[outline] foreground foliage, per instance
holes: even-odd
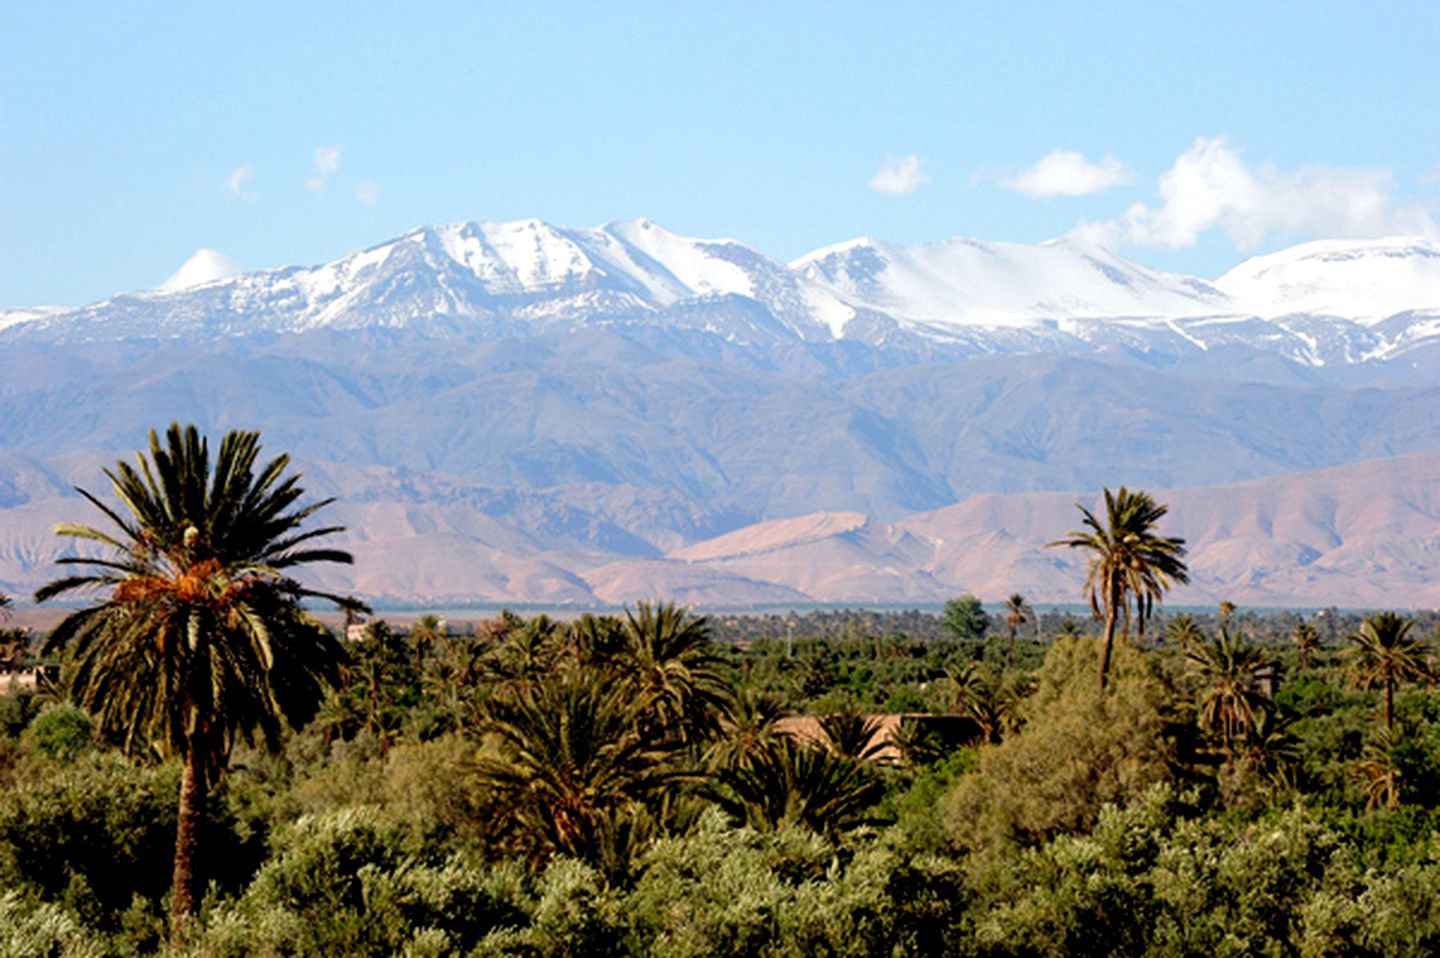
[[[1017,635],[1011,667],[1009,628],[982,641],[865,636],[757,643],[745,651],[715,645],[705,622],[671,607],[639,606],[628,614],[559,621],[506,615],[463,633],[426,620],[407,630],[376,624],[347,649],[349,662],[332,696],[311,722],[287,732],[276,755],[238,741],[204,818],[211,885],[177,955],[1422,955],[1440,950],[1440,695],[1412,674],[1393,685],[1389,732],[1383,681],[1362,682],[1345,628],[1307,647],[1291,640],[1294,622],[1264,623],[1234,609],[1224,632],[1198,618],[1151,634],[1185,634],[1185,650],[1116,641],[1106,689],[1096,685],[1104,638],[1075,635],[1042,647]],[[21,696],[0,700],[0,955],[130,955],[164,950],[180,761],[116,750],[103,722],[84,732],[85,711]],[[902,726],[891,748],[875,737],[887,701],[953,724]],[[1433,646],[1417,623],[1404,632],[1423,661]]]

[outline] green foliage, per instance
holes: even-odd
[[[0,736],[11,738],[17,737],[27,728],[40,708],[35,694],[31,691],[23,689],[15,689],[0,696]]]
[[[354,704],[348,728],[323,717],[289,737],[279,755],[241,746],[210,804],[211,890],[177,955],[1073,955],[1424,955],[1440,950],[1440,806],[1440,695],[1424,685],[1396,688],[1394,740],[1379,743],[1375,710],[1384,689],[1357,690],[1323,651],[1300,673],[1289,634],[1295,624],[1246,613],[1233,619],[1269,639],[1262,663],[1290,663],[1273,699],[1256,699],[1254,728],[1234,724],[1226,764],[1203,746],[1205,725],[1222,741],[1223,719],[1207,717],[1209,675],[1174,649],[1117,644],[1109,688],[1096,687],[1099,639],[1061,639],[1033,674],[1025,670],[1039,646],[1017,642],[1016,667],[1005,668],[1006,635],[985,642],[856,636],[815,638],[730,651],[697,642],[694,656],[637,650],[624,618],[592,617],[575,624],[505,615],[470,636],[377,631],[355,654],[381,664],[370,677],[357,664],[340,696]],[[139,955],[161,948],[178,769],[84,751],[68,763],[30,731],[0,738],[0,889],[0,954]],[[942,737],[899,743],[913,765],[870,762],[874,714],[911,694],[951,722],[987,719],[1000,742],[959,748]],[[1400,785],[1396,807],[1364,811],[1369,782],[1358,774],[1366,760],[1380,761]],[[814,746],[787,737],[781,719],[798,705],[825,718]],[[652,638],[685,632],[687,619],[655,615]],[[1258,672],[1245,667],[1227,689],[1256,691]],[[364,708],[372,696],[384,703],[385,720],[368,728]],[[1224,785],[1230,767],[1248,770],[1232,802]],[[579,841],[564,847],[559,826],[584,819]],[[1261,786],[1290,762],[1286,786]],[[826,715],[824,701],[847,704],[854,712]],[[811,676],[817,696],[803,698],[799,676]],[[9,706],[33,720],[30,699]]]
[[[0,887],[22,890],[47,901],[64,902],[92,925],[112,926],[137,893],[157,903],[169,884],[175,829],[174,796],[178,786],[178,770],[173,766],[140,768],[113,757],[99,757],[55,770],[39,781],[0,796]]]
[[[52,903],[28,903],[15,891],[0,892],[0,958],[105,958],[108,950],[98,936],[71,913]]]
[[[955,870],[930,859],[911,860],[864,838],[838,848],[806,831],[785,828],[765,833],[727,828],[722,820],[711,815],[690,835],[660,842],[642,861],[643,874],[624,903],[629,925],[628,954],[678,956],[815,955],[857,956],[939,954],[958,914],[962,893]]]
[[[973,851],[1001,851],[1013,844],[1034,844],[1061,832],[1081,832],[1091,827],[1105,803],[1126,803],[1142,795],[1152,784],[1170,780],[1174,746],[1165,737],[1165,689],[1151,671],[1143,653],[1124,643],[1116,648],[1111,688],[1102,690],[1094,682],[1101,650],[1093,639],[1058,640],[1047,657],[1036,692],[1024,705],[1025,730],[981,751],[977,772],[964,777],[944,802],[945,829],[956,847]]]
[[[990,620],[980,601],[976,596],[967,593],[946,603],[942,620],[944,626],[955,638],[963,640],[977,640],[984,637],[989,627]]]
[[[69,703],[57,703],[44,708],[29,725],[28,733],[39,748],[51,757],[64,761],[71,761],[92,746],[93,725],[89,716],[85,711]]]
[[[494,868],[471,864],[458,855],[446,854],[434,837],[373,808],[361,806],[326,815],[302,818],[276,835],[272,856],[240,899],[232,904],[219,904],[206,911],[203,928],[192,945],[194,953],[213,956],[293,954],[304,955],[389,955],[415,953],[439,943],[443,953],[468,953],[494,928],[521,924],[525,916],[514,903],[522,874],[513,865]]]

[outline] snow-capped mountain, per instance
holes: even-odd
[[[1440,342],[1440,244],[1421,239],[1312,243],[1245,262],[1214,282],[1148,268],[1081,240],[1064,239],[1034,246],[962,239],[910,246],[861,239],[818,250],[787,265],[737,241],[687,238],[641,218],[588,229],[560,228],[535,220],[426,227],[330,263],[226,276],[212,264],[148,292],[125,294],[82,308],[0,311],[0,341],[143,340],[399,327],[423,334],[503,338],[586,327],[643,326],[702,331],[738,345],[839,341],[975,354],[1122,352],[1183,360],[1224,347],[1241,348],[1311,367],[1355,364]]]
[[[734,241],[684,238],[646,220],[613,223],[596,229],[562,229],[534,220],[496,224],[468,222],[416,229],[398,238],[320,266],[259,271],[182,288],[127,294],[74,310],[0,313],[0,330],[9,329],[10,335],[59,339],[166,338],[196,334],[237,335],[259,332],[295,333],[322,328],[403,327],[456,332],[520,333],[570,325],[650,320],[673,309],[669,320],[678,325],[696,323],[741,342],[758,337],[829,339],[839,336],[856,311],[782,264]],[[760,310],[733,309],[736,303],[759,305]],[[707,307],[705,317],[695,317],[695,306]]]
[[[1392,316],[1412,311],[1440,312],[1440,243],[1422,238],[1395,238],[1363,241],[1316,241],[1245,261],[1219,278],[1214,285],[1255,315],[1271,317],[1293,314],[1305,314],[1346,317],[1371,327]]]
[[[424,227],[327,264],[236,274],[218,254],[202,254],[159,288],[83,307],[0,311],[0,591],[17,596],[54,575],[55,524],[85,514],[72,485],[100,490],[101,467],[143,445],[146,429],[177,419],[206,429],[261,428],[269,448],[305,456],[307,490],[334,497],[365,572],[329,585],[355,594],[584,602],[661,595],[735,602],[905,599],[983,588],[1036,588],[1066,574],[1034,547],[1067,526],[1076,497],[1122,481],[1149,489],[1225,485],[1206,501],[1233,507],[1233,519],[1186,526],[1217,595],[1368,602],[1394,588],[1414,602],[1434,593],[1434,504],[1417,492],[1439,449],[1440,257],[1428,241],[1311,244],[1244,264],[1214,283],[1150,269],[1069,239],[1036,246],[958,240],[912,247],[859,239],[784,264],[736,241],[690,239],[643,220],[572,230],[533,221]],[[1303,501],[1304,529],[1284,534],[1273,501],[1294,501],[1315,470],[1381,462]],[[1239,483],[1302,472],[1280,495]],[[997,512],[992,494],[1050,493],[1049,506],[1024,498]],[[1389,495],[1371,477],[1403,472],[1407,486]],[[1397,517],[1374,538],[1366,510]],[[1346,592],[1330,562],[1366,586]],[[972,503],[941,521],[907,519]],[[1398,472],[1391,456],[1427,457]],[[1028,533],[1007,519],[1035,514]]]
[[[801,274],[850,302],[939,333],[959,327],[1025,327],[1083,318],[1171,318],[1226,315],[1242,312],[1228,296],[1201,280],[1153,270],[1124,259],[1097,246],[1064,238],[1037,246],[961,239],[905,247],[866,238],[815,251],[791,264]]]

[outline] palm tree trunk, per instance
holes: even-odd
[[[1387,732],[1393,738],[1393,710],[1394,680],[1392,676],[1387,673],[1385,687],[1385,717]]]
[[[1100,675],[1100,688],[1102,692],[1106,689],[1117,620],[1116,601],[1112,595],[1112,602],[1107,606],[1106,629],[1103,643]]]
[[[188,739],[180,792],[175,855],[173,869],[171,915],[171,939],[174,946],[180,943],[185,922],[198,906],[198,873],[196,867],[196,854],[207,795],[207,778],[202,764],[200,744],[192,737]]]

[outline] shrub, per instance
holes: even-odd
[[[49,777],[0,796],[0,884],[49,901],[66,900],[85,920],[109,927],[130,904],[135,893],[157,902],[170,885],[179,773],[178,766],[138,767],[116,756],[96,757],[53,772]]]
[[[1099,648],[1094,639],[1075,638],[1056,641],[1039,674],[1038,689],[1024,705],[1024,729],[995,746],[982,748],[976,773],[965,776],[943,802],[942,815],[951,844],[968,851],[1000,851],[1016,844],[1030,846],[1062,832],[1080,832],[1092,827],[1105,803],[1124,804],[1142,795],[1152,785],[1169,779],[1173,748],[1165,737],[1163,709],[1168,697],[1162,684],[1151,672],[1142,652],[1122,642],[1116,645],[1108,689],[1098,688]]]
[[[38,714],[29,725],[28,733],[39,748],[53,758],[63,761],[71,761],[91,747],[93,740],[93,724],[89,715],[82,709],[68,702],[51,704]]]

